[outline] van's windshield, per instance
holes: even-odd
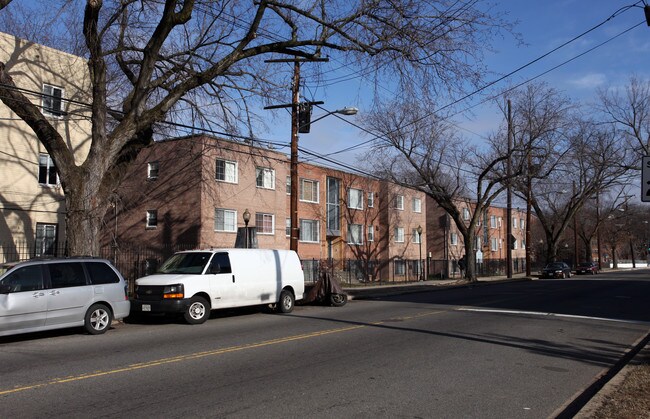
[[[179,253],[175,254],[165,261],[156,273],[163,274],[201,274],[204,270],[212,255],[210,252],[192,252],[190,253]]]

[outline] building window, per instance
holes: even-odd
[[[64,115],[62,97],[63,99],[63,89],[48,84],[44,84],[42,94],[42,105],[43,113],[47,115],[53,116],[60,117]]]
[[[404,208],[404,196],[400,195],[396,195],[398,196],[395,196],[393,206],[394,209],[403,210]]]
[[[512,248],[513,250],[517,250],[518,248],[518,241],[515,239],[514,239],[512,244]]]
[[[327,210],[326,219],[326,224],[327,234],[335,236],[340,236],[340,232],[341,228],[340,223],[341,216],[340,205],[340,180],[336,178],[327,177],[326,182],[326,212]]]
[[[38,183],[42,185],[58,185],[58,176],[56,168],[52,159],[46,154],[39,154],[39,164]]]
[[[373,208],[374,206],[374,193],[372,192],[368,192],[367,195],[367,204],[369,208]]]
[[[291,194],[291,176],[287,176],[286,179],[286,194],[289,195]]]
[[[418,228],[414,228],[413,230],[412,228],[412,242],[416,244],[419,244],[420,242],[420,238],[421,234],[418,234],[417,229]]]
[[[230,183],[238,183],[238,167],[237,162],[224,160],[222,159],[217,159],[216,164],[215,179],[218,181]]]
[[[456,246],[458,243],[458,234],[454,232],[453,231],[450,235],[450,244]]]
[[[56,252],[57,230],[57,224],[53,224],[37,223],[36,226],[35,249],[35,257],[50,256],[55,256]]]
[[[515,229],[519,228],[518,227],[518,222],[517,218],[514,218],[513,216],[512,223],[512,227]]]
[[[237,211],[233,210],[223,209],[216,208],[215,211],[215,220],[214,229],[215,231],[230,232],[236,232],[237,222]]]
[[[402,243],[404,242],[404,228],[400,227],[396,227],[394,230],[394,232],[395,242]]]
[[[490,227],[493,228],[497,228],[497,217],[493,215],[491,215],[490,218]]]
[[[363,225],[359,224],[348,224],[348,244],[360,245],[363,244]]]
[[[305,179],[301,179],[300,184],[300,200],[306,202],[315,203],[319,203],[319,182],[317,181]]]
[[[367,239],[369,242],[373,242],[374,240],[374,226],[372,225],[368,225],[367,228]]]
[[[412,211],[416,213],[420,213],[422,212],[421,205],[421,199],[419,198],[413,198],[412,201]]]
[[[153,162],[149,162],[148,164],[147,171],[147,179],[150,180],[154,180],[158,178],[159,172],[159,164],[158,160]]]
[[[157,210],[147,210],[146,215],[146,228],[156,228],[158,223],[158,219]]]
[[[286,218],[285,234],[287,238],[291,236],[291,218]]]
[[[404,276],[406,272],[406,264],[404,260],[395,260],[394,263],[394,274],[398,276]]]
[[[275,179],[275,171],[269,168],[265,168],[257,167],[256,170],[256,186],[260,188],[269,189],[274,189]]]
[[[359,209],[363,209],[363,191],[358,189],[350,188],[348,191],[348,208]]]
[[[524,230],[525,228],[525,221],[522,217],[520,220],[520,229]]]
[[[300,220],[300,240],[304,242],[319,243],[319,224],[318,220]]]
[[[274,215],[267,213],[256,213],[255,218],[256,226],[256,230],[258,234],[270,235],[274,234]]]
[[[463,220],[468,221],[470,218],[470,212],[468,208],[464,207],[462,210],[462,212]]]
[[[497,251],[499,243],[498,242],[498,238],[494,237],[493,237],[490,239],[491,243],[491,251]]]

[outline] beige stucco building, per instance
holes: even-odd
[[[65,242],[65,206],[63,193],[54,165],[47,152],[30,127],[16,116],[4,103],[0,102],[0,198],[0,258],[18,253],[21,258],[53,254]],[[83,163],[89,149],[91,125],[89,116],[90,86],[86,61],[82,58],[9,35],[0,32],[0,61],[6,65],[6,70],[25,97],[39,107],[48,120],[59,132],[70,149],[74,150],[76,163]]]

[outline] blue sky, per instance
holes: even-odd
[[[543,1],[507,0],[497,2],[497,8],[507,12],[509,19],[519,21],[514,30],[522,35],[524,45],[519,45],[512,36],[506,35],[495,41],[493,53],[486,53],[486,63],[490,73],[486,81],[494,80],[534,60],[553,49],[605,21],[618,11],[618,15],[586,35],[494,86],[498,88],[514,85],[541,74],[556,66],[581,54],[607,40],[606,44],[540,77],[536,81],[543,81],[575,100],[588,104],[596,99],[596,88],[624,86],[633,74],[646,79],[650,77],[650,28],[646,26],[643,9],[637,6],[624,11],[620,9],[635,4],[635,0],[547,0]],[[312,125],[312,133],[300,135],[300,146],[325,155],[368,140],[369,136],[351,125],[330,116]],[[359,115],[349,118],[354,122],[359,122],[370,105],[371,89],[363,79],[353,80],[316,91],[315,100],[324,100],[327,110],[339,109],[345,106],[359,107]],[[502,116],[493,101],[474,107],[471,114],[467,112],[456,116],[455,121],[463,135],[479,143],[500,124]],[[288,139],[290,135],[289,116],[279,118],[268,138]],[[351,152],[332,156],[351,165],[367,150],[358,149]],[[467,108],[480,102],[486,97],[477,95],[463,103]],[[639,23],[643,24],[618,37],[614,37]],[[319,110],[315,110],[314,118],[324,113]]]

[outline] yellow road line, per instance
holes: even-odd
[[[385,322],[375,322],[366,324],[345,327],[341,328],[325,330],[304,334],[279,338],[260,342],[247,344],[177,356],[140,363],[132,364],[122,368],[118,368],[110,370],[87,373],[66,377],[53,379],[45,382],[4,390],[0,390],[0,396],[21,392],[53,385],[74,382],[88,379],[118,374],[132,371],[201,358],[268,346],[294,341],[318,337],[336,333],[340,333],[383,324]],[[394,320],[410,320],[443,312],[441,311],[436,311],[393,319]]]

